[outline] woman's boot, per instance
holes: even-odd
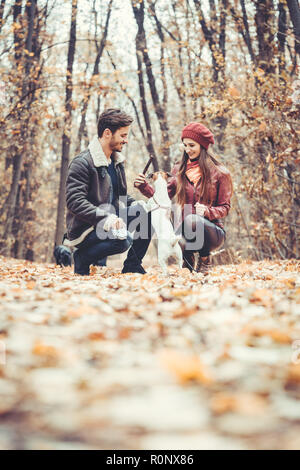
[[[196,271],[199,272],[203,273],[204,275],[208,274],[208,273],[212,266],[210,256],[204,257],[202,257],[199,255],[196,268]]]

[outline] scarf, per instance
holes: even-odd
[[[185,173],[189,180],[196,186],[201,178],[201,171],[199,166],[198,159],[194,160],[192,160],[188,159]]]

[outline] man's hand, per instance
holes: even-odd
[[[112,223],[111,228],[112,229],[118,229],[116,230],[123,228],[127,227],[126,226],[125,223],[122,218],[118,218]]]
[[[122,219],[118,217],[114,214],[112,214],[107,217],[103,226],[104,231],[108,231],[112,229],[120,229],[124,227],[126,227],[125,223]]]
[[[204,216],[204,214],[206,210],[207,206],[204,205],[199,203],[198,201],[195,205],[196,213],[197,215]]]
[[[134,181],[134,185],[135,187],[139,187],[141,184],[146,183],[146,179],[144,174],[142,173],[140,173],[136,178]]]

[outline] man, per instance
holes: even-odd
[[[151,217],[144,209],[141,200],[140,204],[127,194],[127,187],[124,166],[125,159],[121,153],[123,146],[128,143],[129,128],[133,121],[132,117],[118,109],[108,109],[100,115],[97,126],[98,135],[94,137],[87,149],[72,160],[69,167],[66,184],[67,224],[68,239],[63,243],[68,246],[77,248],[74,254],[74,273],[82,275],[89,275],[90,264],[95,264],[107,256],[129,251],[121,273],[135,273],[146,274],[142,264],[142,260],[147,250],[152,236]],[[135,228],[133,240],[126,228]],[[143,235],[137,229],[143,227]],[[120,228],[124,233],[120,238]],[[132,226],[138,220],[138,225]]]

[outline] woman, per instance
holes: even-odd
[[[232,181],[229,171],[216,160],[208,151],[209,144],[214,144],[214,137],[210,130],[200,123],[192,122],[183,129],[181,137],[184,145],[184,152],[181,161],[175,165],[172,171],[173,176],[168,185],[168,191],[170,199],[175,196],[177,204],[181,207],[181,224],[178,230],[185,236],[183,245],[185,262],[184,267],[188,267],[192,271],[195,267],[195,261],[194,252],[200,252],[196,268],[198,272],[206,273],[210,266],[210,252],[222,246],[226,238],[226,234],[221,219],[228,215],[230,208],[230,200],[232,193]],[[144,174],[139,174],[135,181],[135,185],[146,197],[152,197],[155,190],[147,183]]]

